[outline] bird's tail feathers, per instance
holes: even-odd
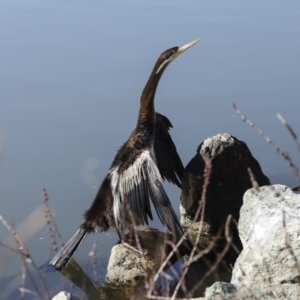
[[[73,255],[84,239],[87,233],[87,229],[81,229],[81,228],[77,230],[77,231],[67,243],[54,257],[50,262],[49,264],[53,266],[57,269],[61,269],[61,268],[66,266]]]

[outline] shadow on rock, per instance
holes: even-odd
[[[196,154],[187,165],[185,169],[182,181],[181,208],[181,221],[182,225],[189,233],[191,237],[195,239],[200,229],[200,237],[206,238],[207,248],[215,239],[215,243],[211,250],[206,253],[200,258],[198,262],[192,265],[187,276],[188,289],[192,290],[198,279],[205,275],[219,258],[221,253],[225,250],[227,250],[215,271],[207,280],[197,294],[201,295],[205,287],[209,281],[224,280],[228,281],[231,276],[233,266],[242,248],[242,244],[238,235],[237,224],[243,200],[244,193],[253,186],[254,181],[258,186],[269,185],[271,181],[264,175],[258,162],[253,156],[245,143],[228,134],[224,133],[209,138],[203,141],[199,146]],[[232,236],[231,246],[227,249],[228,245],[228,240],[225,236],[225,226],[227,218],[230,214],[233,220],[227,229],[229,230]],[[201,220],[201,213],[197,213],[202,198],[205,202],[205,209]],[[208,175],[204,175],[209,166],[210,171]],[[214,280],[209,278],[214,275]],[[209,179],[204,177],[209,175]],[[208,184],[205,186],[206,179]]]

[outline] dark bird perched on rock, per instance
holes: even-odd
[[[181,47],[174,47],[165,51],[159,56],[148,81],[141,95],[139,112],[137,124],[129,138],[121,147],[115,157],[108,173],[101,185],[91,207],[85,212],[82,224],[75,234],[50,262],[51,265],[58,269],[66,265],[87,234],[91,232],[101,232],[116,229],[121,240],[125,241],[124,231],[138,225],[148,225],[148,218],[153,219],[150,204],[151,200],[160,220],[179,240],[184,235],[180,223],[172,207],[169,199],[162,185],[164,178],[180,187],[183,167],[175,146],[168,131],[172,125],[167,117],[155,112],[154,101],[156,89],[163,72],[173,60],[186,50],[196,44],[199,39]],[[183,244],[190,248],[189,242],[184,240]]]

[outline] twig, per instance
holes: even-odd
[[[98,271],[97,254],[97,241],[95,240],[92,246],[92,251],[90,253],[91,259],[92,257],[92,262],[94,278],[94,282],[97,287],[99,284],[99,276]]]
[[[251,183],[253,188],[258,192],[260,191],[258,182],[257,182],[255,177],[251,169],[252,168],[247,168],[248,173],[250,178]]]
[[[201,198],[194,220],[197,220],[198,216],[201,210],[201,215],[199,225],[195,242],[187,263],[186,263],[180,278],[174,290],[171,300],[174,300],[178,292],[180,286],[183,285],[184,278],[188,271],[189,266],[190,266],[193,261],[193,258],[197,249],[197,245],[198,245],[200,239],[200,235],[202,230],[202,226],[204,219],[205,208],[206,200],[207,189],[210,182],[210,178],[212,173],[212,167],[211,165],[207,165],[205,166],[204,175],[204,181],[202,191]]]
[[[238,110],[236,105],[232,101],[232,104],[233,108],[242,120],[255,130],[265,139],[267,143],[271,145],[279,155],[280,155],[288,162],[290,167],[299,180],[300,180],[300,171],[298,167],[294,164],[288,152],[284,151],[281,150],[265,133],[255,124],[245,116],[242,112]]]
[[[58,229],[57,223],[56,222],[52,214],[49,203],[49,199],[48,194],[46,188],[43,188],[43,195],[44,201],[43,201],[45,209],[45,216],[47,220],[47,223],[49,227],[49,230],[52,241],[53,248],[53,252],[56,253],[58,249],[57,248],[57,244],[55,236],[55,233],[61,242],[61,245],[64,246],[64,243],[61,235]],[[53,229],[51,225],[51,223],[53,225]]]
[[[232,241],[232,236],[230,233],[230,232],[229,228],[232,217],[232,215],[228,215],[225,225],[225,235],[227,243],[222,251],[218,256],[216,260],[212,266],[210,268],[204,275],[198,283],[193,287],[191,291],[190,291],[192,295],[198,288],[198,287],[202,285],[206,278],[212,274],[220,263],[227,252],[228,251]]]
[[[300,153],[300,145],[295,132],[291,127],[286,121],[280,113],[278,113],[277,116],[279,120],[286,128],[292,137],[295,142],[297,147]]]
[[[37,285],[30,272],[27,266],[27,263],[30,263],[35,269],[38,273],[41,282],[47,297],[50,299],[50,295],[49,295],[47,287],[42,277],[38,271],[38,269],[34,262],[31,258],[30,255],[21,239],[17,234],[13,226],[9,225],[3,217],[4,216],[0,215],[0,220],[2,223],[12,235],[16,243],[21,259],[22,266],[21,285],[19,289],[20,289],[21,293],[21,299],[24,299],[25,284],[26,276],[27,275],[40,298],[42,298],[42,296]]]

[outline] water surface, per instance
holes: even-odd
[[[263,139],[236,116],[230,104],[233,100],[243,112],[254,121],[282,147],[291,153],[296,163],[300,164],[299,155],[289,135],[275,117],[279,111],[299,134],[300,64],[299,56],[300,44],[300,5],[298,1],[263,3],[259,1],[245,2],[236,1],[216,2],[173,1],[169,3],[128,1],[111,1],[105,3],[101,1],[10,1],[0,2],[1,69],[0,76],[1,109],[0,114],[0,141],[2,146],[0,172],[0,200],[1,214],[10,222],[21,223],[42,201],[42,188],[47,187],[51,205],[63,236],[66,241],[79,226],[83,212],[88,208],[118,148],[127,138],[136,124],[140,94],[159,54],[172,46],[180,46],[200,37],[202,41],[175,61],[166,71],[158,88],[156,99],[156,109],[169,117],[173,124],[172,136],[184,163],[188,163],[203,139],[221,132],[227,132],[246,142],[253,154],[259,161],[265,174],[282,182],[292,184],[293,180],[276,175],[289,173],[288,166]],[[42,263],[49,255],[50,236],[44,231],[35,237],[29,246],[38,263]],[[101,234],[99,238],[99,255],[104,273],[111,246],[116,242],[116,236]],[[95,235],[84,243],[76,255],[79,262],[86,263],[91,259],[87,256]],[[178,212],[180,190],[166,184],[167,192]],[[0,227],[1,240],[9,234],[4,228]],[[18,264],[14,264],[6,273],[15,274]],[[93,170],[94,177],[86,170]],[[157,220],[153,225],[160,226]]]

